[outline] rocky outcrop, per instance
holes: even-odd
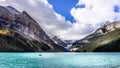
[[[1,19],[0,23],[1,21],[0,25],[2,22],[2,26],[4,25],[6,27],[1,27],[3,28],[1,29],[6,29],[6,28],[10,30],[14,33],[18,33],[20,36],[25,38],[31,41],[35,40],[38,41],[38,42],[43,44],[42,47],[43,45],[48,46],[49,49],[45,49],[42,51],[46,50],[44,51],[64,51],[64,48],[54,43],[47,35],[42,29],[38,23],[26,12],[24,11],[21,13],[14,8],[10,6],[6,7],[0,6],[0,21]],[[43,50],[40,48],[38,49],[36,50]]]
[[[5,7],[1,6],[0,7],[0,18],[2,18],[8,21],[13,22],[15,20],[15,16],[6,9]]]
[[[20,12],[11,6],[6,6],[5,8],[11,13],[14,15],[20,14]]]
[[[114,32],[118,32],[119,30],[116,29],[120,29],[120,21],[115,21],[115,22],[110,23],[103,26],[99,28],[95,32],[82,39],[75,42],[75,43],[73,43],[73,45],[71,46],[70,51],[86,51],[86,48],[90,47],[90,46],[93,46],[93,45],[96,46],[98,43],[105,43],[105,41],[110,41],[110,40],[113,40],[114,41],[114,38],[113,38],[109,40],[109,39],[107,39],[108,37],[116,36],[116,38],[119,38],[119,36],[118,37],[116,35],[119,35],[119,33],[116,33],[116,35],[114,35],[115,33],[112,32],[113,30]],[[96,42],[100,40],[100,42]],[[102,39],[102,42],[101,42],[101,39]],[[98,45],[98,46],[101,45],[101,44]],[[94,45],[93,43],[95,43]],[[103,48],[103,46],[101,48]],[[89,49],[88,51],[90,51]],[[99,49],[98,51],[100,51]],[[117,30],[117,31],[114,30]],[[114,45],[111,45],[114,46]],[[97,50],[94,50],[97,51]],[[104,38],[104,37],[106,37]],[[95,44],[97,44],[95,45]],[[109,34],[110,33],[110,34]],[[106,40],[107,39],[107,40]],[[92,48],[92,47],[91,47]],[[93,47],[94,48],[94,47]],[[100,48],[99,48],[100,49]]]
[[[66,47],[68,45],[66,43],[61,40],[61,39],[56,36],[55,35],[52,39],[55,43],[63,47]]]
[[[116,21],[111,23],[110,23],[101,27],[102,28],[97,29],[94,34],[102,34],[113,31],[116,29],[120,28],[120,21]]]
[[[39,42],[36,40],[31,40],[27,39],[19,34],[18,33],[14,33],[14,36],[10,35],[1,35],[0,33],[0,41],[1,39],[0,44],[0,52],[28,52],[41,51],[49,51],[50,49],[50,47],[45,44],[41,42]]]

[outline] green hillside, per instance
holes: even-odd
[[[112,51],[113,52],[120,51],[120,42],[119,44],[120,40],[120,29],[117,29],[104,35],[99,37],[96,39],[93,38],[95,37],[91,38],[91,40],[92,42],[88,44],[86,45],[90,45],[82,49],[82,51],[85,51],[90,52],[95,51],[100,52],[98,51],[103,52],[111,52]],[[92,41],[92,40],[93,40],[94,41]]]
[[[28,52],[33,51],[31,52],[36,51],[41,49],[41,51],[46,51],[50,49],[51,48],[46,45],[46,44],[38,42],[37,40],[32,40],[32,41],[25,38],[18,34],[13,35],[15,36],[9,35],[4,35],[0,34],[0,51],[4,52],[3,51],[7,52],[5,51],[9,52],[13,52],[14,50],[14,52],[18,51],[16,52],[21,51],[19,52],[23,51],[21,52],[30,51]]]

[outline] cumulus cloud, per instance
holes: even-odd
[[[5,6],[9,5],[14,7],[21,12],[25,10],[26,11],[38,22],[44,31],[48,34],[53,34],[60,37],[62,39],[78,39],[82,38],[86,36],[92,32],[99,27],[100,27],[102,22],[109,20],[110,21],[119,20],[120,14],[119,12],[114,12],[115,7],[113,6],[117,6],[120,7],[120,1],[118,0],[79,0],[78,4],[75,5],[78,6],[83,5],[86,7],[73,7],[70,12],[72,16],[73,16],[76,21],[77,22],[71,23],[70,21],[66,21],[64,16],[62,16],[54,11],[53,6],[49,4],[47,0],[15,0],[0,0],[0,5],[4,5]]]
[[[72,8],[70,12],[71,12],[71,15],[75,18],[76,22],[73,27],[75,30],[76,26],[80,29],[78,30],[81,30],[81,33],[86,34],[90,33],[94,30],[101,26],[101,24],[105,24],[103,22],[107,21],[111,21],[111,22],[116,20],[120,20],[119,17],[120,17],[120,13],[118,13],[114,11],[116,5],[117,6],[118,6],[119,8],[120,4],[120,0],[79,0],[78,4],[76,6],[84,5],[84,7],[80,8],[82,7],[75,8],[77,7]]]
[[[0,2],[0,5],[4,5],[5,6],[9,5],[14,7],[18,10],[22,12],[23,11],[27,11],[40,25],[47,34],[54,34],[58,36],[64,35],[69,28],[73,26],[70,22],[65,20],[65,17],[61,16],[61,15],[56,13],[53,8],[53,6],[49,4],[47,0],[23,0],[25,1],[21,0],[5,0],[3,4],[3,2]],[[63,38],[65,38],[64,36]]]
[[[0,0],[2,2],[6,1],[4,0]]]

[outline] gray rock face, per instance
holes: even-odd
[[[68,45],[66,43],[56,36],[55,35],[52,39],[55,43],[63,47],[66,47]]]
[[[14,15],[20,14],[20,12],[11,6],[6,6],[5,8],[11,13]]]
[[[40,37],[40,38],[38,38],[39,40],[42,41],[42,39],[41,38],[43,37],[43,35],[46,35],[45,32],[40,28],[39,24],[33,19],[24,11],[21,14],[19,14],[19,17],[16,18],[15,22],[19,23],[19,24],[22,24],[24,26],[28,28],[28,31],[31,30],[34,34],[37,37]],[[40,39],[41,39],[41,40]]]
[[[10,21],[14,21],[15,20],[15,16],[13,15],[11,15],[13,14],[9,12],[5,7],[1,6],[0,7],[0,18],[6,19],[6,20]]]
[[[102,34],[113,31],[114,30],[118,28],[120,28],[120,21],[116,21],[114,22],[113,22],[109,24],[105,25],[100,28],[96,30],[94,34]]]
[[[110,23],[99,28],[93,33],[86,37],[82,39],[77,41],[74,43],[73,44],[70,49],[70,51],[79,51],[83,49],[87,46],[88,46],[90,45],[86,45],[92,42],[94,40],[98,40],[96,39],[103,35],[108,34],[106,33],[116,30],[114,29],[119,29],[120,27],[120,21],[116,21],[111,23]]]
[[[64,49],[64,48],[55,44],[47,35],[42,29],[38,23],[26,12],[24,11],[21,13],[14,8],[10,6],[6,8],[7,7],[0,6],[0,18],[5,20],[10,23],[10,21],[12,25],[16,26],[17,27],[13,27],[14,31],[20,34],[30,40],[36,40],[45,44],[49,46],[50,48],[49,52],[50,51],[63,51]]]

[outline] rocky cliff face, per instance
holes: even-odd
[[[5,7],[1,6],[0,7],[0,18],[2,18],[6,20],[11,22],[15,20],[15,16],[13,15],[11,15],[13,14],[9,12]]]
[[[52,40],[57,44],[63,47],[66,47],[67,45],[67,43],[66,43],[56,36],[52,37]]]
[[[103,46],[102,45],[112,46],[112,47],[116,45],[111,45],[112,43],[112,41],[117,42],[114,40],[118,40],[117,39],[119,40],[119,34],[120,25],[120,21],[116,21],[111,23],[110,23],[103,26],[96,30],[95,32],[84,38],[75,42],[74,44],[73,42],[72,48],[71,46],[70,51],[93,51],[91,50],[99,46],[105,47]],[[111,51],[114,50],[115,46],[112,50],[111,48]],[[94,50],[97,51],[103,51],[101,50]],[[104,48],[108,49],[107,48],[107,47]],[[115,44],[117,43],[115,43],[113,43]],[[118,45],[117,46],[118,48]]]
[[[0,19],[1,29],[5,29],[4,30],[8,29],[12,31],[13,33],[18,34],[19,34],[19,36],[23,37],[29,40],[30,41],[36,40],[37,41],[40,43],[43,43],[42,47],[43,46],[47,46],[48,48],[43,50],[44,52],[44,50],[47,51],[63,51],[64,49],[64,48],[60,46],[55,44],[46,34],[41,28],[37,22],[26,12],[24,11],[21,13],[14,8],[10,6],[5,7],[1,6],[0,7]],[[37,49],[36,50],[36,51],[39,50],[42,50],[40,47]]]
[[[120,27],[120,21],[116,21],[111,23],[110,23],[101,27],[102,28],[97,29],[94,34],[104,34],[108,32],[114,31],[115,29],[119,29]]]

